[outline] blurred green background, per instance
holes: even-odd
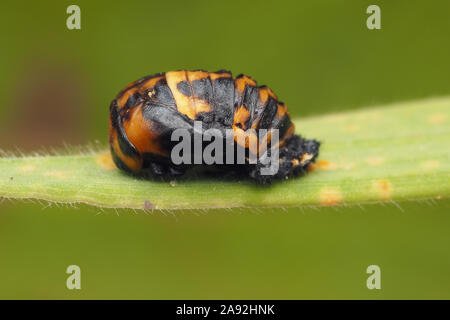
[[[108,104],[122,87],[142,76],[174,69],[230,69],[234,74],[245,73],[270,86],[287,105],[294,116],[307,116],[405,100],[450,94],[450,2],[446,1],[164,1],[130,1],[124,2],[100,1],[44,1],[36,2],[4,1],[0,15],[0,34],[3,42],[0,57],[0,148],[27,152],[95,141],[107,145]],[[150,215],[123,210],[118,212],[85,206],[44,208],[45,204],[3,201],[0,205],[0,298],[272,298],[450,298],[450,216],[450,200],[407,203],[346,208],[246,210],[167,212]],[[82,272],[82,290],[67,291],[65,269],[70,264],[80,265]],[[381,290],[367,290],[365,269],[372,264],[381,266]],[[381,6],[381,30],[368,30],[366,9],[371,3]],[[66,9],[72,3],[81,7],[81,30],[68,30]]]

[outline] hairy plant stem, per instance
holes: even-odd
[[[38,199],[62,203],[85,203],[101,207],[145,209],[180,209],[248,207],[285,207],[311,205],[340,205],[372,202],[445,198],[450,195],[450,97],[409,102],[342,113],[295,120],[297,133],[319,140],[322,144],[319,158],[311,171],[304,176],[263,186],[255,185],[251,180],[226,179],[214,176],[200,177],[192,176],[174,181],[159,181],[128,176],[115,168],[107,150],[103,151],[62,155],[12,156],[6,155],[0,158],[0,197],[18,199]]]

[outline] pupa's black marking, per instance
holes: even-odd
[[[161,79],[163,80],[158,81],[156,85],[148,90],[147,95],[152,101],[154,101],[159,104],[167,106],[176,108],[176,103],[172,94],[172,93],[167,85],[167,81],[165,79]]]
[[[190,83],[187,81],[182,81],[177,84],[177,88],[180,92],[186,96],[192,96],[192,89]]]

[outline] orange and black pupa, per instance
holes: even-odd
[[[318,155],[319,142],[305,139],[294,133],[295,129],[285,104],[279,101],[276,95],[266,86],[257,86],[256,81],[245,75],[240,75],[234,78],[231,73],[226,71],[210,72],[199,70],[192,71],[180,70],[144,77],[130,84],[120,91],[110,106],[109,141],[113,159],[118,168],[136,174],[150,172],[158,176],[182,176],[188,168],[194,166],[194,162],[175,164],[171,157],[172,150],[178,142],[171,139],[173,132],[177,129],[184,129],[194,136],[195,121],[200,121],[205,130],[213,128],[222,131],[231,130],[234,134],[233,147],[230,149],[225,146],[229,141],[223,134],[223,158],[230,158],[227,150],[233,150],[233,159],[237,153],[237,147],[245,150],[245,160],[243,164],[228,164],[222,160],[212,165],[224,169],[246,174],[257,182],[264,183],[305,172]],[[262,139],[259,132],[271,132],[278,129],[278,143],[267,148],[267,153],[271,153],[274,147],[278,148],[277,170],[271,174],[261,174],[261,169],[268,165],[259,161],[253,162],[249,160],[249,141],[254,140],[259,148],[263,140],[270,141],[268,134]],[[190,148],[193,160],[195,148]],[[202,144],[202,151],[207,144]]]

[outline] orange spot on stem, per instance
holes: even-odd
[[[366,161],[369,165],[374,166],[378,166],[384,163],[385,160],[383,158],[379,157],[370,157],[366,159]]]
[[[55,171],[50,171],[45,173],[44,175],[47,176],[52,176],[64,179],[65,177],[66,179],[66,175],[68,172],[64,170],[59,170]]]
[[[434,160],[428,160],[430,161],[423,162],[421,165],[422,168],[427,169],[435,169],[439,167],[440,165],[440,163],[438,161]]]
[[[20,167],[20,170],[24,172],[29,172],[34,171],[36,167],[33,165],[24,165]]]
[[[116,168],[116,167],[113,161],[112,157],[110,153],[102,153],[96,157],[96,161],[99,166],[103,168],[108,170],[112,170]]]
[[[437,114],[433,114],[428,117],[428,121],[433,124],[440,124],[444,122],[445,120],[445,115],[438,113]]]
[[[338,190],[329,188],[325,188],[321,190],[320,195],[320,201],[322,205],[330,206],[335,205],[336,205],[342,202],[342,196],[340,192]]]
[[[326,160],[319,160],[315,165],[316,168],[323,170],[333,170],[337,169],[337,165]]]
[[[385,199],[389,199],[392,193],[393,188],[389,180],[385,179],[382,179],[374,181],[372,187],[375,193],[377,193],[381,198]]]

